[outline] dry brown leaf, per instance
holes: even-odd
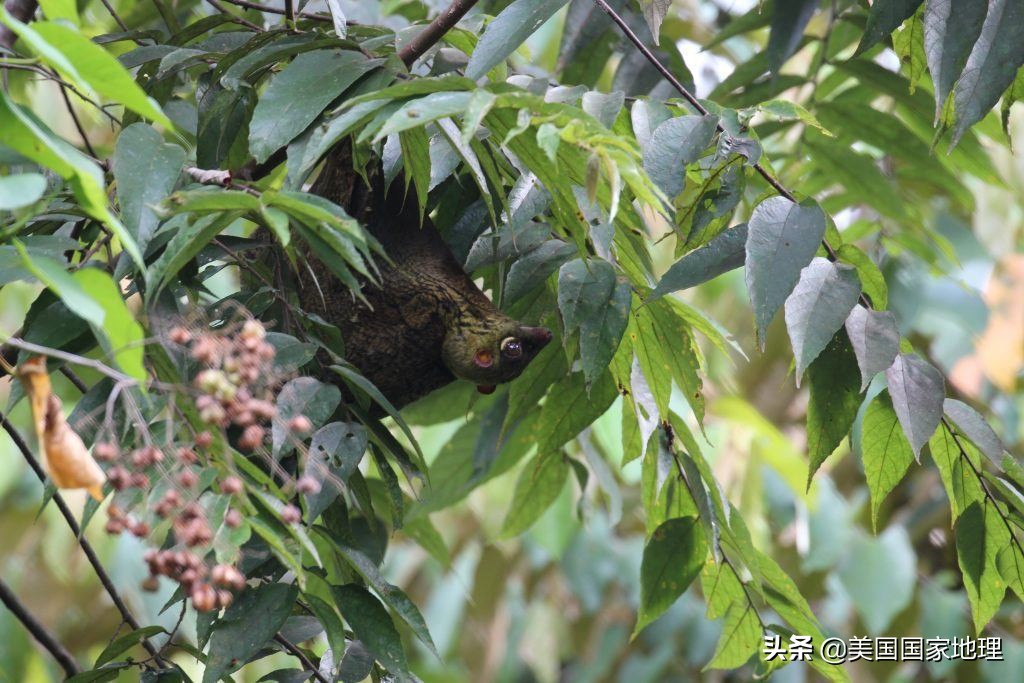
[[[41,450],[44,467],[58,489],[86,489],[98,502],[103,499],[102,486],[106,479],[104,473],[88,451],[79,435],[72,430],[65,419],[60,399],[53,392],[44,357],[39,356],[28,359],[17,368],[17,373],[28,397],[36,435]]]

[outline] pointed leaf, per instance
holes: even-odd
[[[861,372],[861,390],[865,389],[879,372],[886,370],[891,366],[899,351],[899,334],[896,327],[894,315],[888,311],[876,311],[857,306],[851,311],[846,323],[846,330],[855,351],[857,363]]]
[[[641,568],[641,595],[637,623],[634,629],[634,636],[660,616],[670,607],[698,576],[706,560],[708,549],[702,527],[695,516],[668,519],[654,531],[644,550]]]
[[[887,393],[883,392],[876,397],[868,407],[863,420],[861,443],[862,457],[866,479],[871,497],[872,527],[877,525],[877,514],[884,499],[903,478],[913,461],[914,454],[908,442],[901,431],[898,418]]]
[[[357,637],[386,669],[393,674],[399,675],[406,674],[408,670],[407,658],[403,649],[400,636],[389,614],[382,604],[364,588],[355,584],[346,585],[332,588],[337,605],[343,617]]]
[[[919,460],[920,449],[932,436],[942,416],[945,390],[943,375],[930,364],[915,355],[900,354],[886,373],[887,383],[895,411],[898,417],[916,458]]]
[[[713,115],[700,116],[690,115],[668,119],[661,124],[652,133],[650,143],[644,150],[643,159],[644,168],[653,181],[671,198],[679,194],[685,185],[685,167],[699,159],[707,148],[717,131],[718,118]]]
[[[987,1],[927,0],[924,13],[924,43],[928,67],[935,87],[936,109],[936,119],[943,108],[947,98],[962,70],[981,31],[986,16],[988,5]]]
[[[841,328],[851,309],[856,305],[861,290],[854,267],[833,263],[823,258],[816,258],[802,271],[799,283],[785,303],[785,317],[796,360],[796,382],[798,387],[804,370],[828,344],[837,330]]]
[[[976,630],[980,634],[999,608],[1006,588],[998,569],[998,552],[1009,545],[1008,533],[994,502],[987,500],[981,503],[972,503],[959,518],[956,525],[956,543],[957,555]]]
[[[862,53],[895,31],[907,18],[911,17],[924,0],[875,0],[870,7],[866,26],[859,45],[855,54]]]
[[[504,9],[487,27],[472,54],[465,71],[467,77],[477,80],[508,57],[531,35],[545,22],[553,16],[569,0],[515,0]]]
[[[746,257],[747,225],[745,223],[724,231],[709,241],[706,245],[687,254],[667,270],[651,294],[652,301],[671,292],[687,289],[703,283],[743,265]]]
[[[517,481],[509,509],[502,526],[500,537],[507,538],[517,536],[528,529],[550,506],[562,491],[569,472],[569,465],[564,455],[558,450],[542,451],[529,463],[522,470]]]
[[[826,228],[825,213],[813,202],[796,204],[781,196],[774,196],[760,203],[754,210],[748,223],[748,234],[746,244],[746,284],[754,311],[758,338],[763,350],[766,330],[773,317],[799,281],[801,271],[813,258],[825,233]]]
[[[654,38],[655,44],[660,44],[659,34],[660,32],[660,27],[671,5],[671,0],[638,0],[644,18]]]
[[[823,352],[808,368],[809,400],[807,411],[808,489],[815,472],[849,433],[863,399],[859,385],[859,378],[853,349],[846,335],[839,332],[832,340]]]
[[[185,160],[186,152],[178,145],[164,143],[162,136],[151,127],[143,123],[135,123],[120,132],[112,161],[113,171],[117,186],[117,195],[121,210],[121,217],[126,229],[135,237],[140,249],[144,251],[157,227],[160,219],[151,208],[160,204],[173,190]]]
[[[1003,443],[982,415],[978,413],[975,409],[959,400],[948,398],[943,402],[943,411],[956,425],[967,438],[998,466],[1003,456],[1004,450]]]

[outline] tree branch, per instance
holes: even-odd
[[[8,585],[0,577],[0,599],[36,640],[41,645],[50,653],[63,669],[68,677],[72,676],[80,672],[80,668],[72,656],[56,638],[36,619],[20,601]]]
[[[16,19],[24,23],[29,21],[38,7],[38,0],[7,0],[4,5],[5,9]],[[0,25],[0,48],[5,48],[10,50],[17,38],[16,34],[9,28],[5,25]]]
[[[294,656],[299,659],[303,666],[310,669],[314,678],[322,683],[328,683],[327,679],[319,672],[319,668],[295,645],[278,633],[273,639],[285,648],[284,649]]]
[[[442,38],[477,2],[477,0],[454,0],[451,4],[436,17],[429,25],[421,31],[406,45],[398,53],[399,57],[408,68]]]
[[[54,492],[53,500],[78,541],[91,566],[125,622],[134,630],[139,629],[139,624],[121,597],[90,543],[85,537],[74,515],[59,492]],[[13,441],[41,482],[46,483],[46,474],[22,437],[4,415],[0,414],[0,423]],[[143,646],[161,667],[165,665],[157,649],[144,637],[141,642]]]

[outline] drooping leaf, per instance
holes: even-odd
[[[1008,534],[994,501],[974,502],[964,510],[957,521],[955,530],[957,555],[976,630],[980,634],[999,608],[1006,588],[998,568],[998,552],[1009,544]]]
[[[796,204],[781,196],[774,196],[760,203],[754,210],[749,221],[746,245],[746,284],[755,315],[757,334],[761,348],[764,349],[766,329],[777,311],[793,290],[799,280],[801,271],[813,258],[825,233],[826,225],[824,212],[813,202]]]
[[[671,0],[637,0],[643,14],[645,20],[650,30],[656,44],[660,43],[660,27],[671,5]]]
[[[651,294],[651,299],[656,299],[668,293],[683,290],[696,286],[743,265],[746,257],[747,224],[743,223],[722,232],[702,247],[691,252],[672,265],[665,273]]]
[[[550,392],[556,400],[546,402],[541,410],[534,435],[540,453],[554,452],[605,413],[613,402],[617,394],[617,389],[609,372],[604,372],[589,387],[589,391],[582,373],[576,372],[565,376],[554,385]]]
[[[804,30],[819,4],[816,0],[779,0],[775,3],[771,17],[770,32],[767,49],[768,65],[771,72],[777,73],[784,63],[796,50],[803,35]]]
[[[972,469],[981,467],[980,457],[970,444],[954,437],[953,433],[942,424],[929,441],[929,452],[939,471],[941,480],[949,498],[952,517],[954,523],[963,511],[973,503],[984,501],[985,494],[978,479]]]
[[[863,35],[857,49],[856,54],[860,54],[876,44],[894,31],[907,19],[913,15],[924,0],[876,0],[871,5]]]
[[[263,162],[277,149],[286,145],[304,130],[327,106],[360,77],[378,65],[377,61],[369,60],[356,50],[313,50],[299,55],[282,71],[274,77],[256,104],[249,128],[250,150],[257,161]]]
[[[915,457],[919,459],[920,449],[932,436],[942,416],[945,385],[942,374],[933,366],[915,355],[899,354],[886,373],[887,383],[894,408],[913,451]]]
[[[953,89],[955,121],[953,133],[953,145],[957,143],[966,130],[979,121],[994,107],[1003,93],[1013,82],[1018,70],[1024,63],[1024,3],[1019,0],[990,0],[987,13],[978,40],[974,44],[963,71]]]
[[[690,329],[684,320],[678,315],[665,298],[642,307],[635,311],[630,330],[635,353],[641,369],[649,385],[662,420],[668,419],[672,380],[677,384],[699,420],[704,420],[704,397],[702,391],[702,380],[698,374],[699,362]]]
[[[122,130],[118,138],[112,161],[114,176],[117,183],[117,195],[121,210],[121,217],[126,229],[134,236],[141,250],[145,250],[159,223],[159,218],[154,212],[152,207],[159,205],[173,190],[185,160],[185,150],[174,144],[164,143],[161,135],[145,123],[136,123]]]
[[[364,588],[355,584],[348,584],[332,589],[338,607],[344,619],[352,629],[356,636],[388,671],[396,675],[405,675],[408,670],[407,659],[402,645],[400,636],[389,614],[382,604]]]
[[[888,394],[884,392],[876,397],[868,407],[863,420],[861,446],[865,475],[871,497],[872,525],[876,527],[878,511],[885,498],[903,478],[914,459],[914,453],[904,435]]]
[[[785,319],[793,348],[796,364],[796,382],[798,387],[804,370],[828,344],[837,330],[842,327],[851,309],[856,305],[861,288],[853,267],[842,264],[833,263],[823,258],[815,258],[801,273],[800,280],[785,304]]]
[[[567,260],[577,251],[574,246],[560,240],[552,239],[543,243],[535,249],[516,260],[509,269],[505,284],[504,301],[512,303],[533,288],[541,284]]]
[[[510,4],[488,25],[471,56],[465,72],[467,77],[477,80],[508,57],[531,35],[545,22],[555,14],[569,0],[516,0]]]
[[[641,596],[637,622],[634,631],[634,636],[660,616],[670,607],[698,576],[705,562],[708,550],[703,530],[697,518],[692,516],[669,519],[654,531],[645,547],[641,567]]]
[[[924,13],[924,44],[930,74],[935,85],[936,119],[960,74],[981,31],[988,8],[988,2],[958,2],[954,0],[927,0]]]
[[[808,489],[815,473],[820,466],[837,447],[850,431],[863,398],[853,348],[847,336],[840,332],[832,340],[821,354],[809,366],[807,376],[809,387],[809,399],[807,413]]]
[[[956,399],[946,398],[943,403],[943,411],[975,446],[998,466],[1005,450],[1002,442],[982,415],[973,408],[965,403]]]
[[[850,313],[845,324],[846,330],[856,355],[856,360],[861,372],[861,390],[864,390],[876,375],[890,367],[899,351],[899,335],[892,312],[886,311],[877,311],[857,306]]]
[[[569,472],[569,465],[564,455],[558,450],[540,451],[536,457],[524,467],[517,480],[509,510],[502,525],[501,536],[507,538],[516,536],[527,530],[550,506],[562,491]]]
[[[565,327],[565,335],[569,336],[579,328],[580,334],[580,351],[587,384],[591,383],[608,365],[613,357],[628,323],[628,315],[632,294],[628,283],[617,279],[614,269],[608,262],[596,259],[585,260],[577,259],[562,266],[559,272],[558,300]]]
[[[652,132],[650,142],[644,150],[643,159],[644,169],[659,188],[669,197],[674,197],[682,191],[685,183],[685,167],[699,158],[711,142],[717,130],[718,118],[713,115],[700,116],[690,115],[667,119]]]

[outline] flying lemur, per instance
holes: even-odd
[[[379,283],[362,282],[363,303],[321,262],[310,256],[307,268],[298,268],[299,299],[305,311],[317,314],[341,330],[346,358],[398,408],[458,379],[474,382],[482,393],[491,393],[496,385],[516,379],[553,336],[548,328],[526,326],[504,315],[473,282],[452,253],[428,216],[421,221],[415,193],[406,189],[401,176],[386,191],[379,166],[371,165],[369,186],[353,169],[350,144],[342,143],[329,155],[311,191],[342,206],[368,230],[381,244],[391,263],[379,258]]]

